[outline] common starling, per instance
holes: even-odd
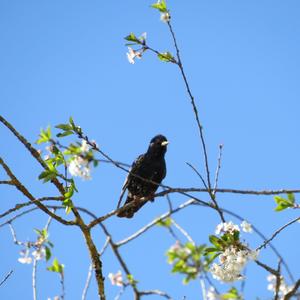
[[[166,175],[166,165],[164,156],[167,150],[167,146],[168,142],[165,136],[161,135],[156,135],[150,142],[147,152],[139,156],[133,163],[130,171],[123,186],[122,190],[121,199],[127,188],[128,192],[127,198],[124,205],[125,205],[133,201],[136,203],[129,208],[121,209],[117,215],[119,217],[132,218],[135,212],[137,212],[147,201],[143,200],[144,196],[147,200],[154,201],[154,199],[150,197],[153,196],[159,185]]]

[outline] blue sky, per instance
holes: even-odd
[[[95,139],[102,150],[117,160],[131,163],[135,157],[146,150],[149,140],[157,133],[164,133],[171,140],[166,157],[168,173],[164,184],[176,187],[201,187],[201,183],[185,162],[191,162],[204,174],[202,153],[194,116],[179,72],[174,65],[162,63],[149,52],[133,66],[127,62],[123,37],[133,30],[137,35],[147,31],[149,45],[161,51],[174,51],[166,25],[160,22],[158,13],[149,8],[151,1],[28,1],[1,1],[0,6],[0,83],[1,114],[33,143],[37,138],[40,128],[65,122],[71,115],[91,139]],[[212,174],[216,166],[219,144],[224,143],[224,149],[219,187],[252,189],[295,188],[299,186],[299,110],[300,36],[299,1],[206,1],[171,1],[167,2],[171,10],[173,24],[181,50],[184,65],[199,111],[204,128]],[[164,253],[174,242],[162,228],[156,227],[121,250],[134,275],[145,290],[157,288],[167,291],[176,299],[201,299],[198,281],[183,287],[180,276],[171,274]],[[54,255],[66,265],[66,298],[79,300],[88,268],[88,257],[80,231],[63,227],[53,222],[50,229],[51,239],[55,243]],[[86,182],[78,181],[79,193],[74,200],[77,204],[88,208],[100,216],[115,208],[125,174],[111,165],[101,164],[93,172],[93,180]],[[297,215],[297,211],[273,212],[274,202],[271,197],[263,197],[219,194],[218,199],[221,206],[235,211],[255,224],[269,237],[275,229]],[[17,263],[19,248],[13,244],[8,227],[0,229],[1,245],[1,275],[13,268],[14,273],[0,290],[2,299],[31,299],[31,267]],[[1,154],[17,175],[36,197],[56,193],[50,185],[43,185],[36,179],[41,169],[9,132],[1,126]],[[218,215],[204,208],[189,208],[174,217],[188,231],[198,243],[207,243],[207,237],[219,222]],[[112,218],[106,223],[116,240],[126,237],[168,208],[166,199],[159,199],[153,204],[147,205],[131,220]],[[299,229],[296,223],[281,234],[273,243],[287,260],[295,277],[299,277],[300,268],[295,237]],[[256,296],[266,299],[272,295],[266,290],[266,273],[252,264],[247,271],[249,281],[245,288],[246,299],[252,299]],[[34,213],[15,222],[18,237],[26,241],[34,238],[33,228],[41,228],[48,218],[40,213]],[[59,294],[59,283],[55,275],[44,272],[45,266],[42,262],[39,267],[38,288],[39,300]],[[1,212],[23,201],[20,194],[8,187],[1,186]],[[104,275],[121,269],[109,250],[103,257]],[[261,254],[261,260],[276,267],[277,259],[266,249]],[[112,299],[119,291],[106,280],[107,299]],[[97,245],[100,249],[105,238],[98,228],[93,234]],[[172,200],[176,206],[186,199],[174,193]],[[87,299],[95,299],[96,291],[94,281]],[[262,242],[252,235],[248,242],[254,247]],[[132,299],[129,291],[124,294],[124,299]],[[207,195],[200,195],[204,200],[208,200]]]

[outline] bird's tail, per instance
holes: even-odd
[[[135,213],[136,212],[147,202],[137,198],[137,199],[133,197],[130,195],[128,195],[124,205],[120,210],[117,215],[119,217],[121,217],[132,218]],[[131,203],[133,204],[129,207],[126,207],[127,203],[128,204]]]

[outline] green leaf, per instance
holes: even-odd
[[[126,40],[132,42],[134,42],[135,45],[136,43],[139,44],[141,43],[139,39],[137,38],[133,32],[132,31],[129,35],[124,38]]]
[[[39,139],[35,142],[38,144],[44,143],[49,141],[51,138],[51,129],[49,125],[46,130],[41,129],[41,131],[39,135]]]
[[[64,265],[59,263],[57,259],[55,258],[53,261],[52,266],[48,267],[47,270],[58,273],[63,274]]]
[[[72,131],[64,131],[66,132],[56,134],[57,137],[64,137],[74,134],[74,132]]]
[[[76,126],[74,122],[72,117],[70,117],[69,120],[69,121],[70,124],[73,130],[74,128],[75,130]]]
[[[224,242],[219,238],[213,235],[210,235],[209,237],[209,241],[219,250],[221,250],[223,245],[224,245]]]
[[[295,203],[295,197],[293,193],[287,193],[287,196],[290,203],[293,204]]]
[[[172,219],[169,217],[163,220],[158,221],[157,224],[159,226],[167,227],[171,227],[172,223]]]
[[[72,184],[68,187],[68,190],[64,195],[65,198],[71,198],[73,196],[74,192],[74,188]]]
[[[52,242],[48,241],[47,240],[48,245],[53,248],[54,246],[54,244]]]
[[[238,230],[234,230],[233,236],[234,240],[234,241],[238,241],[239,240],[240,232]]]
[[[280,196],[275,196],[274,199],[277,205],[274,210],[277,211],[281,211],[287,208],[292,207],[293,207],[295,202],[295,198],[293,194],[290,193],[286,195],[288,198],[286,199]]]
[[[45,246],[46,261],[48,261],[51,257],[52,253],[51,255],[51,251],[49,247],[47,246]]]
[[[57,176],[57,174],[56,170],[46,170],[44,171],[40,174],[38,178],[39,180],[43,180],[43,183],[45,183],[53,179]]]
[[[206,264],[208,265],[212,264],[210,263],[213,262],[217,256],[218,257],[221,253],[222,252],[217,252],[213,254],[213,252],[209,253],[208,254],[208,255],[206,259]]]
[[[161,53],[157,54],[158,57],[161,61],[166,62],[174,62],[175,60],[173,56],[170,52],[163,52],[165,53]]]
[[[222,299],[227,300],[234,300],[234,299],[238,300],[242,299],[240,295],[239,297],[238,291],[237,289],[233,287],[233,288],[230,289],[227,293],[222,295]]]
[[[160,11],[161,12],[165,12],[169,11],[167,9],[166,1],[164,0],[160,0],[162,1],[158,1],[158,2],[151,5],[151,7]]]
[[[66,214],[69,214],[74,206],[73,207],[73,203],[71,199],[69,198],[65,199],[62,203],[62,204],[65,208],[65,210]]]
[[[134,286],[139,282],[135,280],[132,274],[128,274],[127,277],[129,284],[132,284],[130,285]]]
[[[191,242],[187,242],[185,245],[185,247],[189,249],[190,250],[192,251],[190,252],[194,252],[196,250],[196,246],[192,243]]]
[[[68,124],[58,124],[60,125],[56,125],[55,128],[62,129],[64,131],[68,131],[72,130],[72,125]]]
[[[208,247],[207,249],[206,247],[204,254],[207,255],[210,253],[219,252],[220,250],[220,249],[213,247]]]

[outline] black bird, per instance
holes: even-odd
[[[117,215],[119,217],[132,218],[135,212],[136,212],[148,201],[144,201],[143,198],[149,198],[146,200],[155,201],[151,197],[155,192],[159,185],[166,175],[166,165],[164,156],[167,150],[167,146],[168,142],[165,136],[161,135],[156,135],[150,142],[147,152],[139,156],[133,163],[130,171],[123,186],[120,200],[120,202],[127,188],[128,191],[127,198],[124,205],[125,205],[134,201],[135,203],[129,208],[121,209]]]

